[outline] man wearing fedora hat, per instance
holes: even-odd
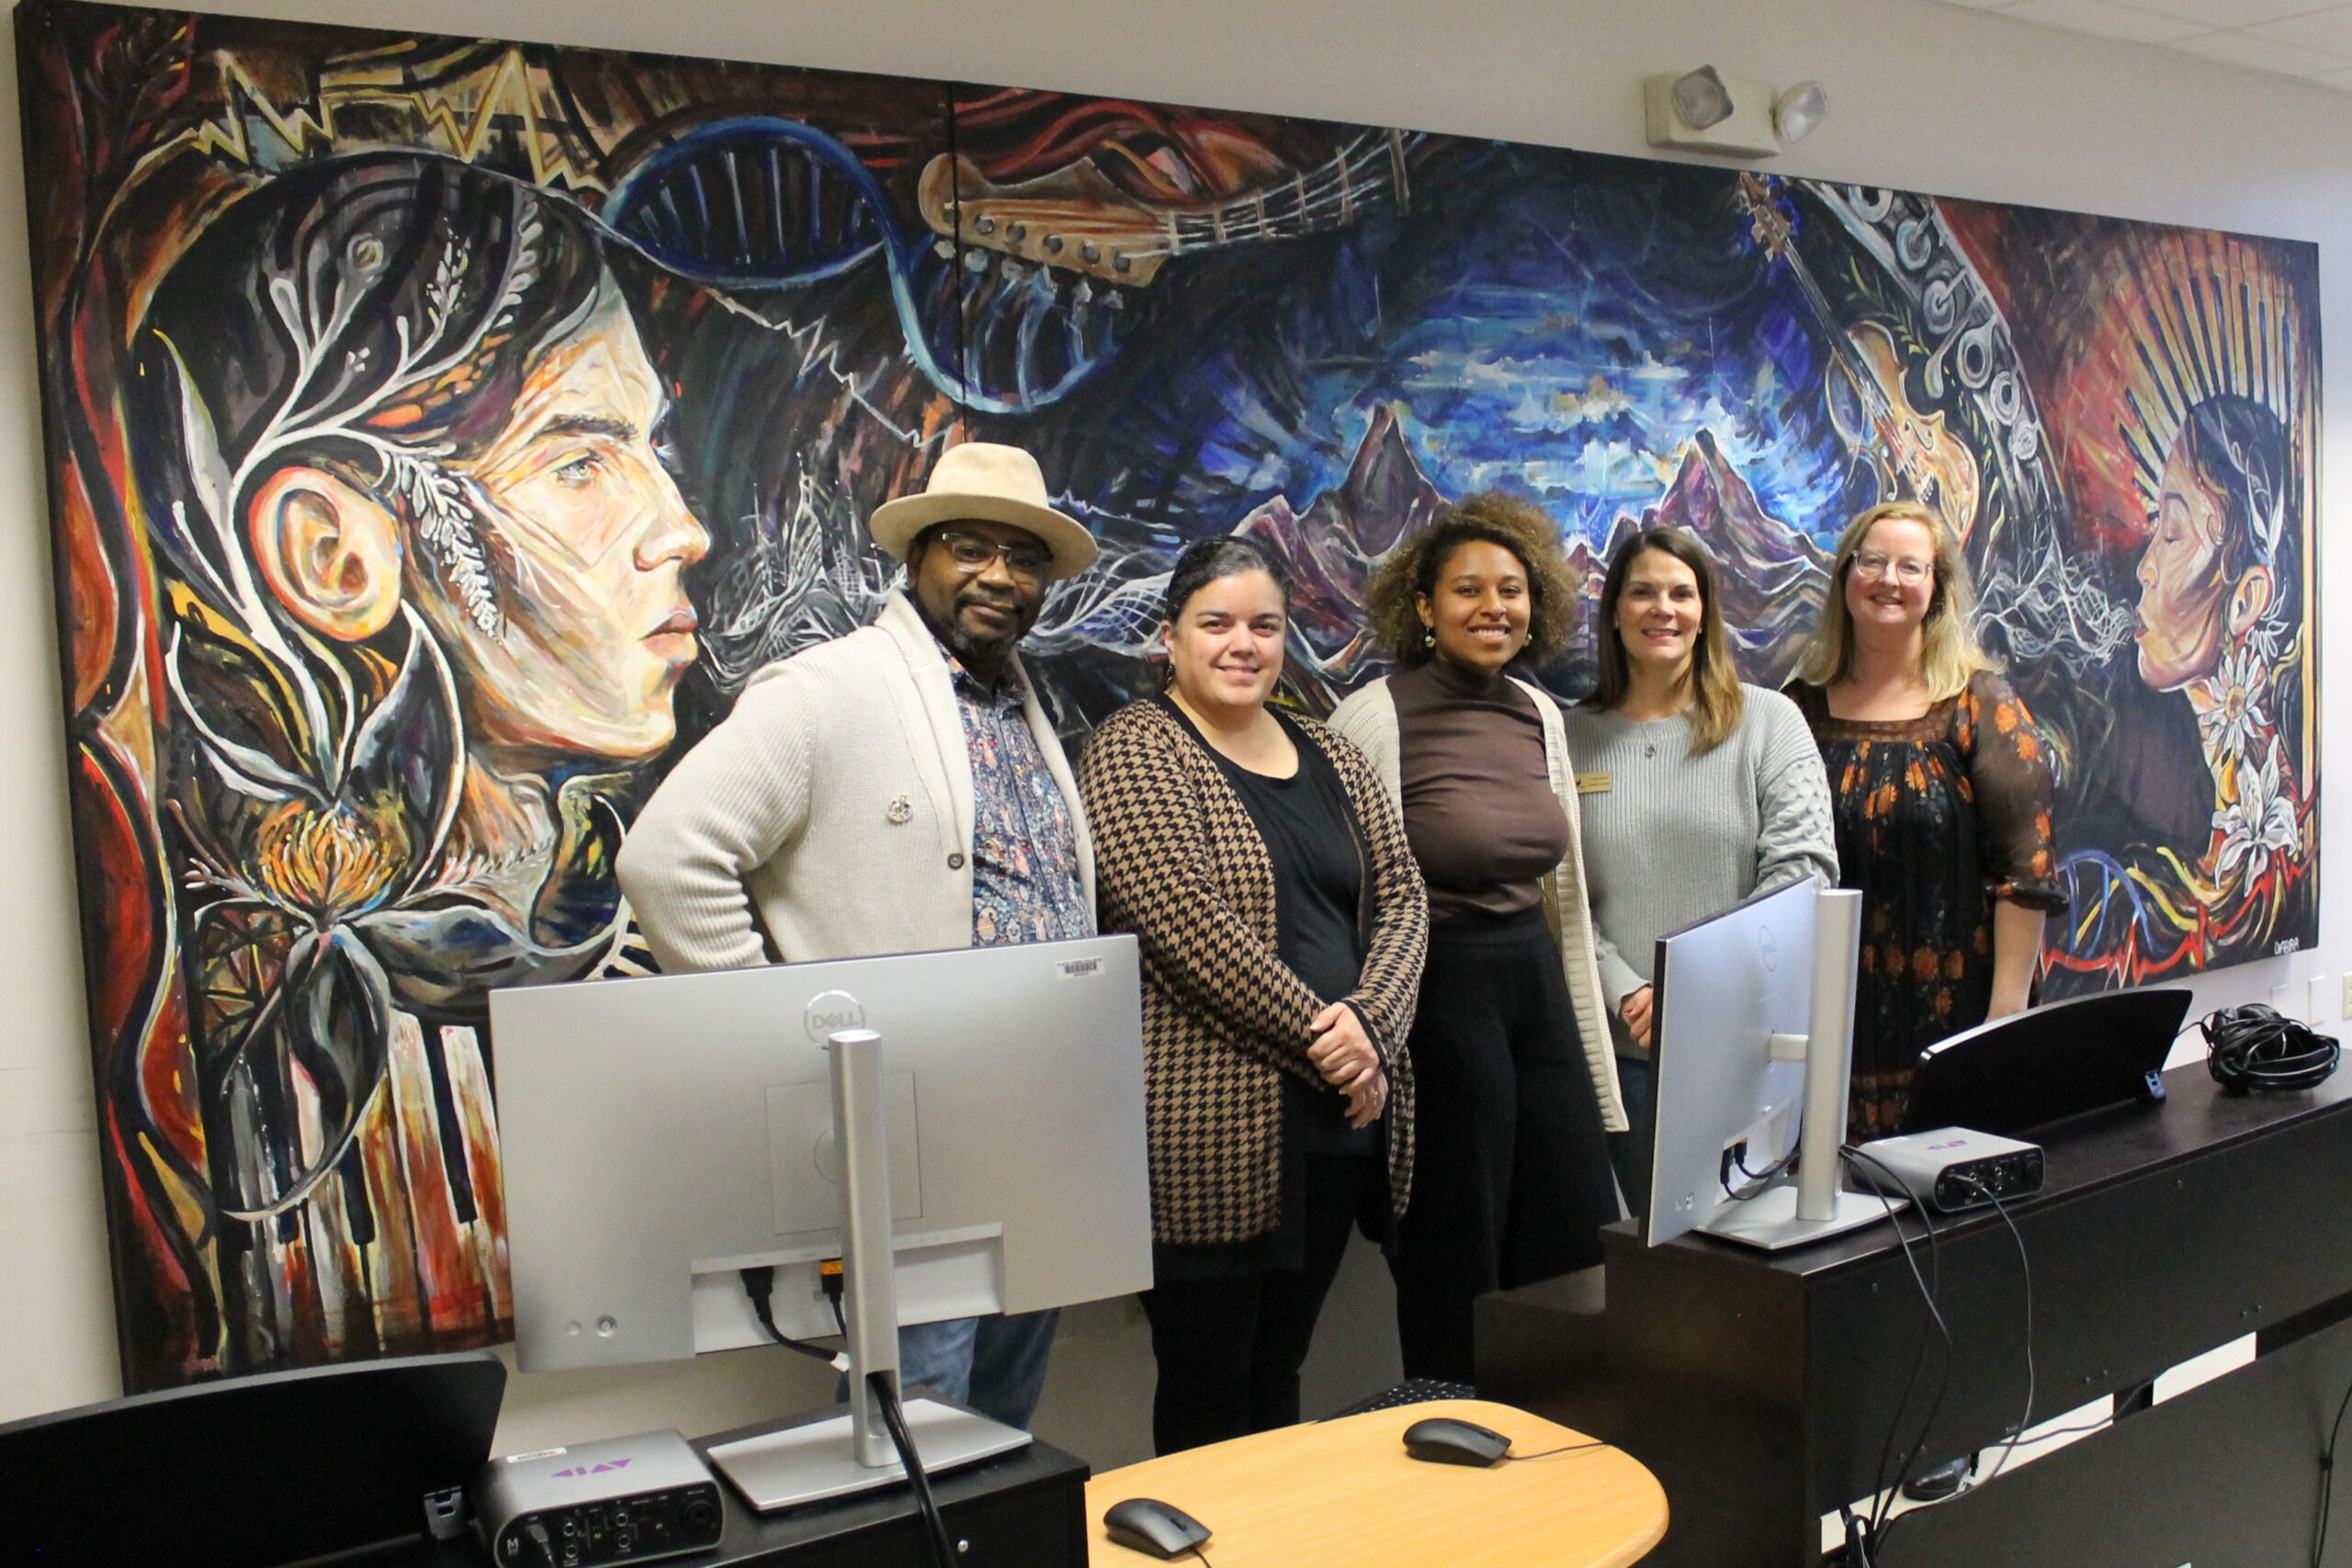
[[[883,504],[868,521],[876,544],[906,562],[907,581],[869,626],[771,664],[752,676],[728,718],[681,760],[630,829],[618,859],[619,879],[655,956],[669,973],[1092,935],[1092,854],[1077,788],[1054,729],[1013,653],[1055,581],[1086,570],[1097,549],[1084,527],[1053,509],[1036,459],[1018,448],[973,441],[945,450],[922,492]],[[1053,1313],[912,1326],[901,1331],[901,1376],[1012,1426],[1026,1427],[1043,1384]]]

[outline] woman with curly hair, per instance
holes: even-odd
[[[1598,609],[1600,679],[1593,696],[1568,715],[1569,736],[1584,770],[1579,796],[1601,971],[1632,1128],[1614,1144],[1620,1177],[1637,1213],[1646,1208],[1655,1129],[1651,973],[1657,937],[1804,877],[1833,886],[1838,864],[1826,775],[1804,718],[1788,697],[1740,682],[1719,611],[1713,564],[1703,545],[1683,529],[1651,526],[1624,540],[1611,561]]]
[[[1566,642],[1577,595],[1554,522],[1528,502],[1489,491],[1449,507],[1391,556],[1373,582],[1368,604],[1375,634],[1402,669],[1351,695],[1330,722],[1371,757],[1402,811],[1406,833],[1428,888],[1431,924],[1421,989],[1443,1005],[1421,1010],[1408,1045],[1417,1085],[1418,1173],[1393,1259],[1404,1370],[1408,1377],[1472,1380],[1471,1303],[1477,1294],[1570,1272],[1600,1261],[1599,1228],[1621,1216],[1604,1133],[1625,1125],[1605,1025],[1566,728],[1556,702],[1512,669],[1553,654]]]

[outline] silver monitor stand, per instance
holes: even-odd
[[[754,1508],[765,1512],[835,1498],[906,1480],[867,1377],[881,1372],[897,1392],[899,1362],[891,1224],[892,1209],[880,1036],[871,1029],[844,1029],[828,1035],[834,1123],[844,1167],[843,1309],[850,1404],[847,1414],[793,1425],[714,1447],[707,1456]],[[917,1397],[901,1406],[910,1439],[925,1473],[935,1473],[1018,1449],[1032,1440],[1027,1433],[938,1401]]]
[[[1880,1197],[1844,1190],[1840,1179],[1849,1098],[1856,963],[1860,942],[1861,893],[1828,888],[1818,893],[1813,936],[1809,1032],[1803,1036],[1775,1034],[1770,1041],[1775,1060],[1801,1059],[1805,1065],[1797,1183],[1773,1187],[1745,1201],[1727,1202],[1695,1228],[1705,1234],[1772,1251],[1844,1233],[1888,1216],[1890,1205]]]

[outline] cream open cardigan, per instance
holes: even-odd
[[[1565,857],[1544,880],[1545,913],[1560,945],[1565,976],[1605,1130],[1617,1133],[1628,1130],[1596,957],[1596,944],[1586,892],[1579,807],[1564,721],[1556,702],[1539,686],[1510,677],[1533,700],[1542,723],[1548,777],[1567,822],[1568,842]],[[1339,705],[1329,723],[1367,754],[1401,812],[1400,730],[1393,696],[1385,677],[1357,691]],[[1442,1006],[1442,998],[1423,996],[1423,1010]]]
[[[873,625],[767,666],[753,675],[728,717],[682,759],[630,828],[617,861],[620,882],[658,962],[670,973],[742,967],[775,960],[795,961],[969,947],[973,938],[972,847],[975,805],[968,748],[944,656],[910,602],[895,592]],[[1080,799],[1064,753],[1032,686],[1024,685],[1023,712],[1070,816],[1086,908],[1095,898],[1092,852]]]

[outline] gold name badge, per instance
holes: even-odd
[[[1580,773],[1575,777],[1578,794],[1598,794],[1610,792],[1612,787],[1612,774],[1607,772]]]

